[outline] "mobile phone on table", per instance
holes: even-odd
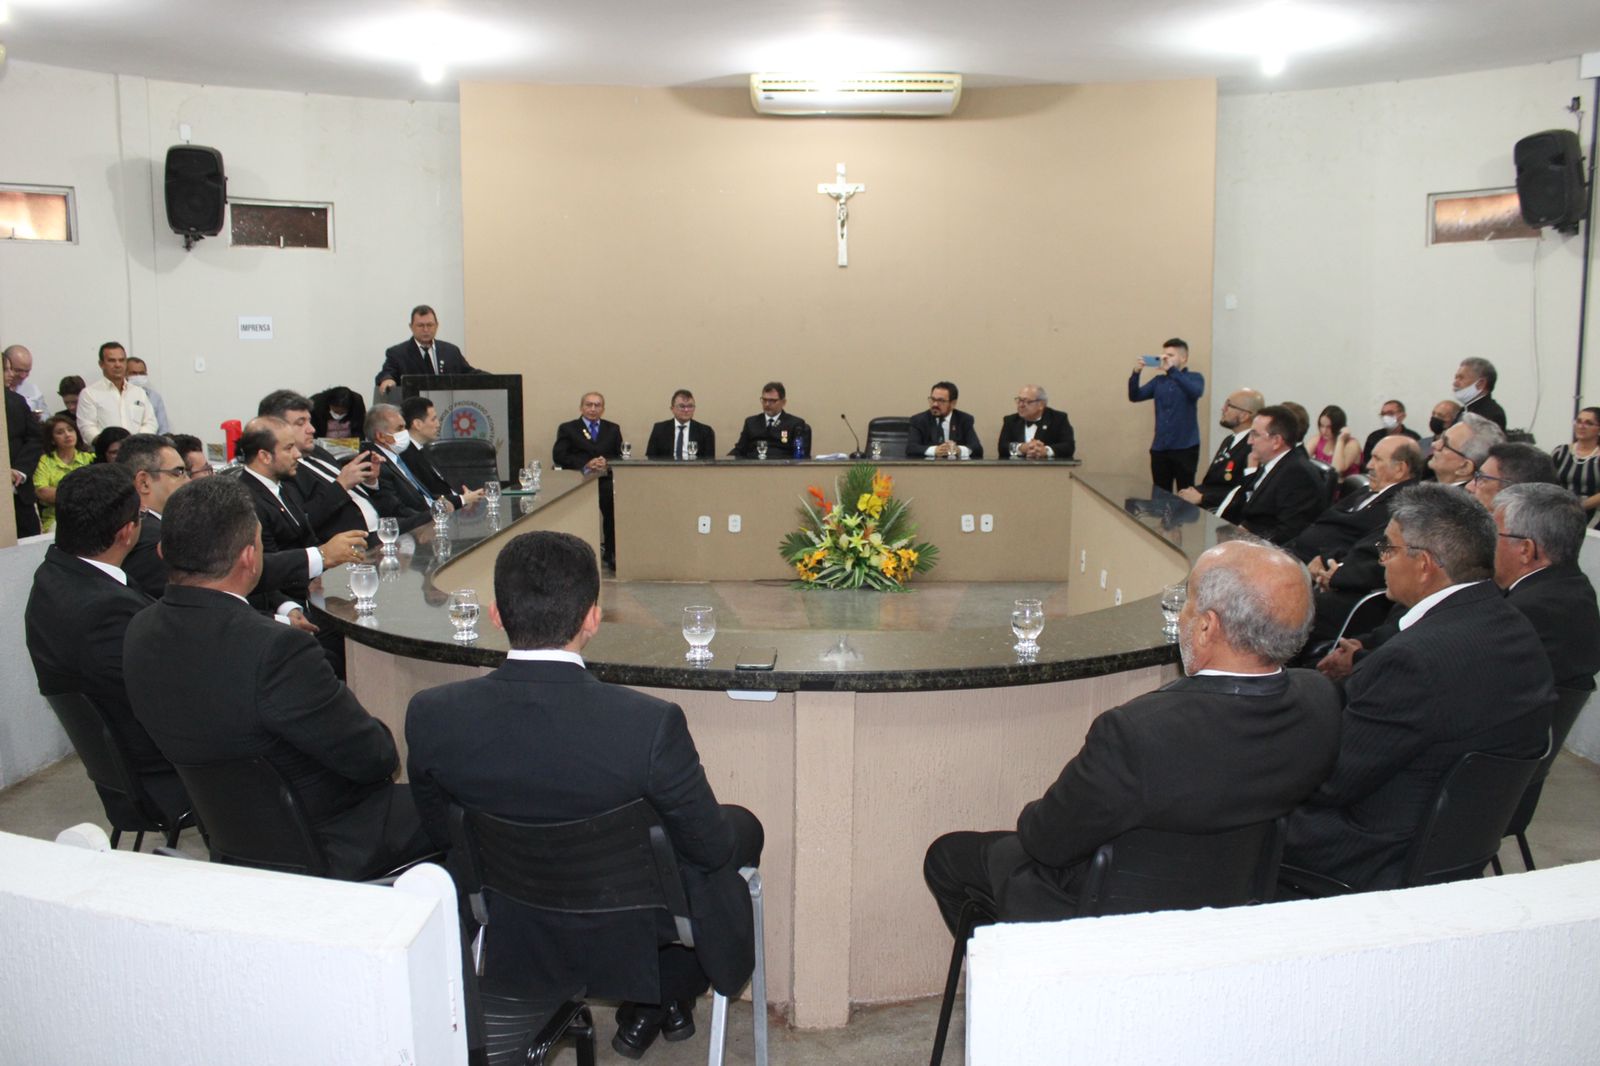
[[[738,650],[735,660],[735,671],[774,671],[777,651],[775,647],[743,647]]]

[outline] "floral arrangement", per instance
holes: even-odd
[[[835,504],[816,486],[810,486],[799,513],[801,528],[787,535],[779,546],[780,554],[797,570],[797,587],[839,589],[867,588],[882,591],[901,591],[914,573],[929,571],[935,564],[939,549],[930,543],[912,543],[917,530],[911,519],[908,501],[893,498],[893,480],[869,463],[855,464],[834,487]]]

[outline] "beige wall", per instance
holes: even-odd
[[[863,431],[870,416],[921,410],[932,380],[951,377],[990,448],[1018,384],[1038,379],[1070,413],[1092,469],[1142,470],[1152,422],[1148,404],[1130,412],[1123,386],[1132,360],[1175,333],[1192,341],[1197,369],[1209,369],[1216,96],[1211,81],[971,90],[954,118],[939,120],[782,120],[754,116],[744,90],[669,90],[462,84],[461,105],[466,344],[475,365],[526,375],[529,454],[547,454],[555,422],[574,417],[581,391],[605,390],[612,416],[641,452],[650,422],[665,417],[672,388],[690,386],[726,452],[765,379],[784,379],[793,409],[815,425],[819,452],[849,448],[841,410]],[[849,268],[836,267],[832,202],[814,191],[841,160],[868,190],[851,202]]]

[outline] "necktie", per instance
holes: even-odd
[[[304,527],[305,521],[303,513],[299,513],[299,508],[284,494],[281,484],[276,494],[280,507],[297,527]]]
[[[598,436],[598,423],[591,421],[586,421],[586,425],[588,430],[590,440],[597,440]]]
[[[432,372],[437,374],[442,372],[436,360],[433,346],[420,349]]]
[[[433,502],[433,498],[409,469],[406,463],[396,457],[391,461],[391,465],[398,469],[403,477],[420,493],[430,506]]]
[[[1230,451],[1233,438],[1229,435],[1223,439],[1213,459],[1213,465],[1224,460]]]
[[[683,459],[686,426],[680,422],[677,427],[677,435],[674,458],[679,460]]]
[[[778,424],[778,420],[775,418],[768,418],[767,425],[769,429],[775,429]]]

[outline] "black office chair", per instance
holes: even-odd
[[[1272,901],[1284,844],[1286,819],[1282,817],[1214,834],[1187,834],[1148,829],[1134,829],[1101,846],[1093,857],[1080,890],[1076,918],[1241,905]],[[974,901],[964,905],[955,939],[929,1066],[940,1066],[968,942],[975,927],[998,919]]]
[[[141,850],[145,832],[158,831],[164,834],[167,847],[176,847],[181,830],[195,825],[194,812],[186,805],[178,812],[166,812],[151,794],[135,771],[122,742],[102,710],[90,697],[80,693],[65,693],[45,697],[79,756],[87,774],[100,796],[111,829],[110,846],[116,848],[124,831],[135,832],[134,850]]]
[[[1519,759],[1476,752],[1463,755],[1443,778],[1410,845],[1400,887],[1416,887],[1478,878],[1496,857],[1511,817],[1544,757]],[[1354,893],[1354,887],[1333,877],[1284,864],[1280,873],[1280,886],[1299,896],[1321,897]]]
[[[671,843],[655,809],[641,799],[584,820],[550,824],[532,824],[506,819],[452,804],[449,817],[452,844],[451,861],[460,888],[467,893],[480,930],[472,948],[480,975],[489,919],[484,892],[493,892],[528,907],[560,913],[591,914],[638,910],[664,910],[673,917],[681,945],[695,946],[686,899]],[[755,966],[752,977],[755,1052],[758,1066],[767,1065],[767,1043],[762,886],[758,869],[741,870],[749,885],[755,925]],[[727,998],[719,992],[714,996],[709,1063],[720,1066],[725,1055]],[[492,984],[482,987],[486,1013],[507,994],[505,989]]]
[[[437,440],[426,446],[426,451],[452,490],[458,490],[463,485],[472,490],[480,488],[489,481],[499,481],[498,462],[495,446],[491,441],[474,438],[461,438],[446,440]]]
[[[1551,744],[1523,795],[1504,834],[1515,837],[1527,871],[1536,869],[1526,836],[1526,831],[1536,810],[1543,784],[1562,749],[1567,736],[1592,693],[1587,690],[1556,687],[1556,701],[1552,711]],[[1497,875],[1503,872],[1498,855],[1491,862]]]
[[[1360,473],[1348,474],[1339,483],[1338,496],[1342,499],[1355,495],[1370,488],[1370,481],[1366,475]]]
[[[1331,465],[1318,459],[1312,458],[1311,463],[1318,477],[1322,492],[1322,502],[1324,507],[1330,506],[1334,501],[1337,490],[1340,483],[1340,477]]]
[[[881,455],[884,460],[907,458],[905,452],[909,431],[909,417],[879,417],[870,419],[865,446],[866,454],[870,457],[874,441],[881,443]]]

